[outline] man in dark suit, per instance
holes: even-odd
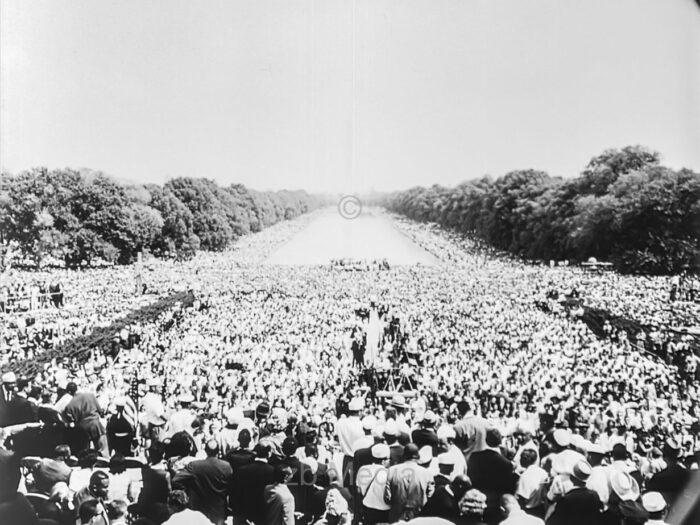
[[[7,410],[9,414],[9,425],[16,425],[38,421],[38,409],[37,405],[28,400],[29,382],[27,379],[21,378],[16,383],[15,393],[11,400],[7,403]]]
[[[431,447],[434,455],[437,455],[439,442],[435,429],[435,426],[437,422],[437,417],[435,413],[429,410],[424,414],[420,424],[420,428],[413,431],[411,435],[412,441],[419,449],[427,445]]]
[[[182,488],[188,493],[191,509],[202,512],[216,525],[223,525],[226,519],[227,503],[227,498],[232,476],[232,468],[228,462],[218,459],[218,443],[214,440],[210,440],[205,444],[206,459],[191,462],[181,471],[176,474],[172,481],[173,488]]]
[[[602,502],[596,492],[586,488],[586,483],[591,473],[591,467],[586,460],[577,462],[570,477],[574,487],[559,499],[553,512],[547,521],[547,525],[594,525],[600,521],[603,508]]]
[[[8,406],[15,393],[16,377],[13,372],[7,372],[2,375],[2,383],[0,386],[0,427],[2,427],[10,425],[11,415]]]
[[[384,428],[384,439],[390,449],[390,465],[392,466],[398,464],[402,461],[404,454],[404,446],[399,441],[399,430],[395,421],[392,419],[387,422]]]
[[[229,451],[226,455],[225,459],[229,462],[235,474],[241,466],[251,463],[255,460],[255,453],[249,449],[251,438],[250,431],[247,429],[242,429],[238,435],[238,447]]]
[[[231,504],[236,518],[251,521],[257,525],[264,525],[265,510],[264,488],[273,482],[274,468],[268,462],[271,452],[270,446],[266,444],[258,444],[254,450],[256,456],[255,461],[239,468],[231,486]]]
[[[430,497],[420,514],[421,517],[432,517],[441,518],[450,521],[456,521],[461,515],[459,507],[459,502],[465,493],[471,488],[471,484],[468,478],[464,475],[458,475],[450,484],[437,487],[434,494]]]
[[[670,506],[672,505],[685,487],[690,477],[690,472],[679,460],[681,446],[673,439],[668,439],[663,448],[663,457],[667,467],[654,475],[646,484],[647,491],[661,493]]]
[[[501,432],[494,428],[490,428],[486,431],[485,440],[487,449],[472,454],[468,461],[468,472],[474,488],[483,492],[487,497],[487,507],[484,513],[484,520],[488,523],[498,523],[500,519],[500,499],[503,494],[514,494],[516,489],[517,477],[512,463],[501,454],[499,449],[502,439]]]

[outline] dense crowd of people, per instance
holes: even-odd
[[[610,272],[592,274],[580,268],[533,265],[476,250],[470,242],[429,226],[395,218],[397,228],[442,261],[437,266],[396,266],[361,272],[339,272],[328,266],[276,266],[263,263],[271,252],[315,218],[321,210],[240,239],[227,253],[200,254],[188,261],[147,261],[142,276],[149,292],[133,294],[133,270],[123,267],[76,271],[14,272],[18,280],[59,279],[67,296],[63,307],[7,315],[0,329],[0,357],[4,372],[0,394],[1,452],[0,523],[175,523],[336,524],[340,523],[591,524],[661,523],[670,506],[686,500],[683,492],[700,460],[699,383],[681,380],[678,365],[645,353],[624,331],[600,339],[575,314],[538,310],[532,303],[552,290],[579,290],[583,302],[665,329],[697,323],[697,304],[668,301],[669,278],[630,277]],[[382,312],[377,361],[367,362],[359,352],[371,315],[357,315],[372,309]],[[401,355],[415,356],[400,363],[411,391],[385,389],[384,375],[396,374]]]

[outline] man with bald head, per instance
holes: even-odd
[[[186,467],[175,475],[172,482],[173,488],[185,490],[189,497],[191,510],[203,512],[215,525],[223,525],[226,519],[227,497],[233,471],[229,463],[218,458],[219,449],[217,441],[212,439],[206,443],[205,448],[207,459],[190,462]]]
[[[505,494],[501,496],[500,505],[501,511],[505,518],[499,525],[544,525],[544,521],[537,517],[527,514],[520,506],[515,496],[509,494]]]

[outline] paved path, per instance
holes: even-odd
[[[269,256],[264,264],[299,265],[320,265],[327,264],[333,259],[347,258],[369,260],[386,258],[391,265],[411,265],[419,263],[425,265],[435,265],[440,263],[437,259],[394,228],[391,218],[373,210],[365,211],[358,218],[350,220],[342,218],[333,207],[321,215]]]

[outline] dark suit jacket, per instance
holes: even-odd
[[[547,525],[597,525],[601,519],[602,504],[596,492],[582,487],[580,488],[575,488],[563,496],[557,503],[554,511],[547,522]]]
[[[172,481],[173,487],[182,487],[187,491],[190,498],[190,508],[202,512],[214,523],[223,523],[226,517],[227,501],[232,475],[232,469],[229,463],[217,458],[210,457],[203,460],[192,461],[181,471],[176,474]]]
[[[467,470],[474,487],[484,493],[487,498],[487,508],[484,514],[485,521],[490,522],[499,517],[500,497],[504,494],[515,494],[517,479],[512,463],[499,453],[494,450],[487,449],[470,455]]]
[[[392,466],[401,463],[403,460],[404,446],[396,442],[390,446],[390,466]]]
[[[153,469],[149,464],[141,469],[142,479],[143,486],[139,494],[135,509],[138,514],[147,517],[151,516],[154,505],[159,504],[166,504],[170,488],[170,484],[166,471]]]
[[[264,490],[266,486],[273,482],[274,467],[265,462],[255,461],[240,467],[237,472],[232,484],[231,495],[231,503],[234,510],[234,515],[239,516],[252,521],[257,524],[262,524],[265,518],[265,510]]]
[[[423,508],[420,514],[421,517],[438,517],[450,521],[456,520],[460,515],[458,502],[454,496],[448,491],[446,486],[441,486],[436,488],[434,493]]]
[[[680,494],[690,478],[690,472],[683,466],[677,463],[670,465],[665,469],[655,474],[647,483],[646,490],[660,492],[671,506]]]
[[[33,403],[24,397],[17,395],[7,404],[7,410],[9,414],[9,425],[14,425],[38,421],[38,407]]]
[[[363,466],[368,465],[372,463],[371,447],[358,449],[355,453],[353,459],[353,469],[355,477],[359,471]]]
[[[413,431],[411,436],[414,444],[420,448],[421,448],[427,445],[432,446],[434,455],[439,444],[436,432],[434,430],[421,428]]]
[[[245,449],[237,448],[239,449],[232,450],[228,452],[225,458],[229,463],[235,473],[241,466],[252,463],[255,458],[255,453],[249,450]]]

